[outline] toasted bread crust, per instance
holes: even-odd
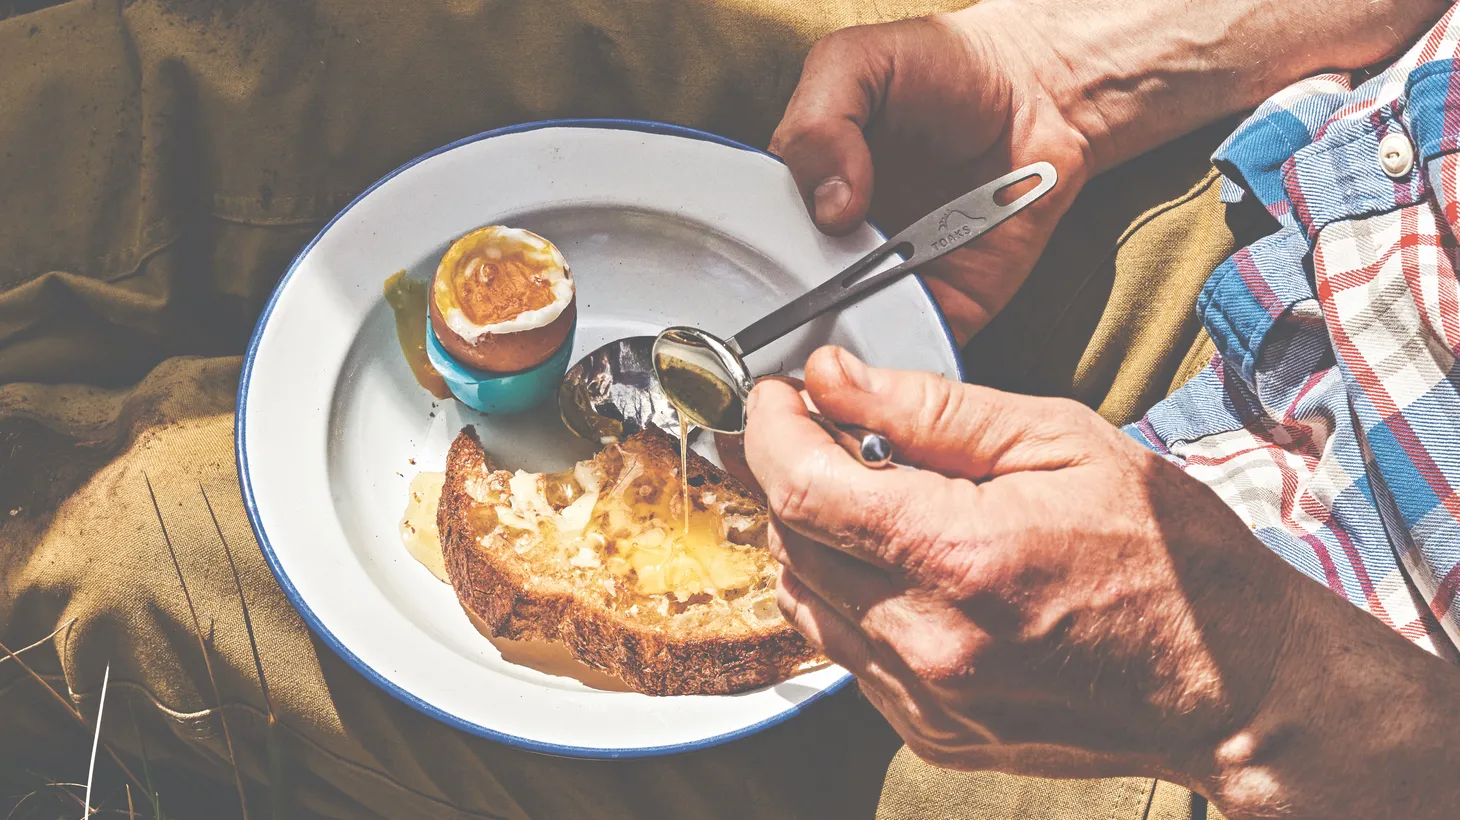
[[[495,637],[518,640],[561,641],[576,659],[620,678],[636,691],[657,695],[731,694],[781,681],[817,658],[816,651],[784,620],[754,634],[733,637],[719,634],[684,636],[634,623],[575,592],[569,584],[530,586],[528,574],[515,554],[499,554],[481,546],[468,524],[467,511],[474,502],[465,489],[466,478],[492,469],[475,431],[468,427],[456,438],[448,453],[446,477],[437,516],[446,570],[460,603],[484,622]],[[764,503],[698,455],[693,454],[688,474],[714,480],[721,488],[764,510]],[[668,450],[677,462],[679,454],[671,440],[659,433],[651,446]]]

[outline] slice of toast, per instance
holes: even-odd
[[[771,684],[819,661],[814,649],[783,619],[773,599],[778,566],[765,548],[768,514],[763,500],[697,454],[688,456],[690,516],[686,530],[681,491],[679,442],[657,429],[641,432],[560,474],[546,475],[495,469],[471,427],[465,429],[451,446],[437,519],[447,573],[462,605],[484,622],[494,637],[520,640],[561,641],[578,660],[616,676],[638,691],[656,695],[727,694]]]

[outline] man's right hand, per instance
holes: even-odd
[[[751,393],[744,451],[772,511],[768,548],[783,566],[776,599],[787,619],[829,658],[857,675],[863,691],[917,755],[940,766],[1056,777],[1157,776],[1203,791],[1230,817],[1450,818],[1460,803],[1460,672],[1285,563],[1210,489],[1072,401],[1013,395],[917,373],[868,367],[842,349],[822,348],[806,364],[805,393],[767,379]],[[885,433],[909,468],[871,471],[856,462],[807,416],[808,401],[829,418]]]

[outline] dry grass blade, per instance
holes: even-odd
[[[14,805],[10,811],[6,816],[6,820],[13,820],[16,813],[32,798],[34,798],[44,793],[45,789],[40,789],[30,792],[22,796]]]
[[[233,774],[240,801],[240,806],[243,820],[249,820],[246,794],[238,767],[235,751],[226,717],[222,709],[222,703],[210,657],[195,607],[181,569],[178,557],[167,530],[149,477],[144,473],[144,478],[153,507],[188,607],[194,630],[205,664],[205,668],[214,696],[214,703],[218,708],[218,713]]]
[[[266,735],[269,788],[274,817],[286,816],[286,767],[284,763],[283,744],[278,728],[278,724],[253,627],[249,607],[242,586],[236,563],[205,489],[200,482],[199,489],[226,556],[242,611],[245,628],[262,693],[265,700],[268,720]]]
[[[6,646],[0,642],[0,650],[9,659],[16,661],[20,667],[50,693],[83,728],[89,728],[84,717],[65,697]],[[140,788],[142,784],[137,777],[115,753],[109,745],[102,743],[101,747],[129,780]]]
[[[135,813],[130,786],[130,784],[124,784],[126,789],[127,809],[129,820],[135,820]]]
[[[82,788],[84,784],[61,782],[47,782],[40,788],[21,796],[6,815],[6,820],[12,820],[20,809],[29,801],[44,794],[54,793],[58,792],[76,802],[79,807],[82,801],[69,791],[70,788]]]
[[[241,581],[235,561],[205,489],[200,484],[199,488],[213,524],[224,550],[242,610],[243,619],[262,693],[265,700],[268,718],[271,725],[275,720],[275,715],[254,632],[249,608],[241,586]]]
[[[89,764],[83,804],[83,819],[91,814],[90,801],[94,778],[96,757],[99,745],[107,691],[109,683],[110,664],[108,663],[104,671],[104,676],[98,704],[98,710],[92,749]]]
[[[15,660],[21,667],[25,671],[51,693],[60,704],[78,721],[85,725],[84,717],[80,713],[73,705],[43,678],[0,641],[0,651],[4,652],[8,659]]]
[[[142,790],[152,803],[154,814],[154,820],[162,820],[156,793],[153,788],[149,762],[145,740],[140,730],[136,717],[135,700],[128,696],[127,701],[129,713],[134,731],[134,735],[138,743],[138,754],[141,761],[145,786]]]
[[[51,640],[60,632],[66,629],[75,623],[76,618],[74,617],[59,625],[53,632],[25,647],[15,650],[14,655],[18,656],[28,651],[36,648]],[[0,658],[0,664],[11,659],[10,657]]]

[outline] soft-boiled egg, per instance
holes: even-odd
[[[509,373],[533,368],[547,360],[563,345],[575,322],[575,286],[564,256],[551,242],[529,231],[501,226],[488,226],[473,231],[456,240],[444,254],[432,283],[429,308],[434,332],[447,353],[469,367],[488,372]]]

